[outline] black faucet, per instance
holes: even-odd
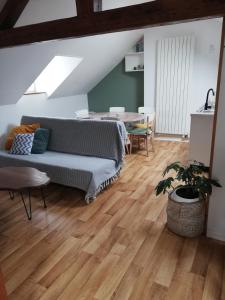
[[[214,97],[215,95],[215,93],[213,89],[212,88],[208,90],[205,104],[204,109],[204,110],[208,110],[208,109],[212,107],[208,105],[209,95],[211,91]]]

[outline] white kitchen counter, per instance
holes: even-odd
[[[210,111],[208,112],[200,112],[192,113],[191,116],[191,123],[190,140],[190,144],[189,159],[191,160],[195,160],[203,163],[207,166],[211,165],[210,164],[211,145],[213,128],[214,111]]]

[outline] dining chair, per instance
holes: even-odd
[[[125,112],[125,107],[110,107],[109,110],[109,112],[121,113]]]
[[[149,107],[145,106],[146,107],[138,107],[138,113],[143,114],[150,114],[155,112],[154,108],[153,107]]]
[[[155,127],[154,129],[155,121],[155,109],[152,107],[139,107],[138,109],[138,113],[142,114],[144,115],[144,119],[142,123],[147,123],[147,117],[148,119],[154,136]]]
[[[147,121],[147,117],[149,117],[149,121],[152,122],[150,121],[154,121],[155,117],[155,109],[152,107],[139,107],[138,109],[138,113],[143,114],[144,114],[145,118],[144,117],[145,122]]]
[[[139,143],[138,144],[138,148],[140,149],[140,143],[143,139],[144,140],[145,146],[147,152],[147,156],[149,156],[149,143],[150,141],[152,151],[154,152],[153,135],[154,121],[150,121],[148,115],[147,117],[147,122],[143,124],[140,124],[140,126],[136,127],[133,128],[128,130],[128,134],[130,139],[131,145],[131,152],[132,154],[132,149],[135,142]]]

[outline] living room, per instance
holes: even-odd
[[[224,289],[224,247],[222,243],[208,238],[223,241],[223,213],[224,176],[221,164],[223,127],[223,87],[218,89],[222,69],[221,50],[222,18],[195,21],[149,28],[134,25],[128,31],[114,32],[121,29],[107,29],[97,36],[99,28],[87,37],[85,33],[78,38],[62,39],[58,37],[42,39],[37,32],[39,23],[64,18],[74,18],[74,1],[34,1],[30,0],[18,17],[15,28],[0,32],[0,64],[2,72],[0,83],[0,142],[3,149],[10,131],[21,124],[25,126],[38,125],[30,132],[13,134],[11,152],[17,135],[34,135],[29,151],[33,149],[36,131],[44,133],[48,140],[44,154],[18,155],[5,153],[0,159],[1,192],[0,214],[1,232],[0,264],[9,299],[183,299],[223,299]],[[155,187],[160,193],[163,170],[171,163],[180,161],[182,165],[171,165],[172,170],[179,172],[183,165],[191,172],[189,142],[191,121],[190,114],[214,115],[214,105],[216,115],[207,134],[210,139],[206,167],[210,167],[210,174],[215,181],[202,177],[210,186],[215,184],[209,203],[208,218],[204,215],[205,203],[201,208],[197,226],[182,227],[183,218],[174,229],[166,205],[173,205],[173,201],[165,195],[156,196]],[[142,127],[137,136],[141,139],[141,149],[133,147],[131,154],[125,153],[127,142],[126,117],[140,117]],[[132,5],[150,1],[105,2],[95,1],[95,11],[100,10],[99,17],[113,13],[113,7],[118,14],[132,11]],[[160,125],[160,115],[165,120],[174,119],[176,124],[184,110],[188,117],[186,125],[181,130],[173,129],[173,125]],[[125,57],[134,54],[143,56],[143,62],[134,65],[132,71],[127,71]],[[148,124],[151,113],[140,113],[139,107],[151,108],[156,118],[156,128]],[[161,93],[162,82],[159,78],[180,73],[178,86],[171,76],[164,87],[165,92]],[[153,139],[154,146],[146,156],[144,137]],[[151,3],[136,5],[137,15],[149,10]],[[175,93],[172,87],[177,91],[177,98],[183,101],[175,114],[172,108],[180,105],[172,103]],[[23,37],[22,29],[30,30],[30,24],[36,35]],[[109,113],[110,107],[115,108],[124,107],[125,112]],[[78,1],[81,21],[87,17],[82,11],[82,1]],[[178,73],[171,72],[185,59],[185,63]],[[88,115],[77,118],[76,113],[86,110]],[[205,174],[205,167],[198,165],[197,173]],[[212,88],[216,98],[209,94],[206,101],[207,91]],[[151,9],[158,9],[157,0],[152,3]],[[15,40],[3,39],[12,35],[18,35]],[[203,198],[212,193],[209,189],[203,192]],[[173,186],[165,181],[163,190]],[[141,51],[136,49],[141,40],[143,44]],[[166,68],[162,71],[162,57]],[[222,16],[213,11],[212,16]],[[172,50],[178,53],[174,59]],[[198,110],[205,107],[208,112]],[[93,110],[97,116],[93,121]],[[192,210],[197,209],[193,201]],[[183,103],[189,103],[186,110]],[[164,103],[162,112],[160,101]],[[201,18],[204,14],[199,12]]]

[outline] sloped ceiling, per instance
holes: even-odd
[[[63,97],[80,94],[86,94],[100,81],[123,59],[125,55],[130,49],[144,34],[143,30],[117,33],[84,38],[50,42],[36,44],[0,50],[0,105],[14,104],[19,100],[27,89],[33,82],[47,65],[56,55],[73,56],[83,58],[82,62],[59,88],[54,93],[50,98]],[[61,18],[71,17],[76,14],[75,0],[30,0],[24,11],[15,26],[20,26]],[[4,4],[5,0],[0,0],[0,7]]]
[[[80,94],[86,94],[100,81],[121,61],[132,46],[143,36],[143,30],[117,33],[78,39],[52,42],[42,43],[31,45],[0,50],[0,105],[12,104],[17,102],[22,96],[27,89],[33,82],[47,65],[56,55],[82,57],[83,61],[81,63],[60,87],[55,92],[51,97],[62,97]]]
[[[20,17],[15,27],[25,26],[26,25],[38,23],[59,19],[73,17],[77,15],[76,10],[76,4],[75,0],[29,0],[29,1],[23,12]]]

